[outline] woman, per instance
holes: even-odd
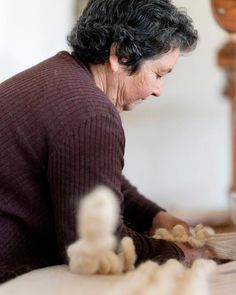
[[[116,193],[120,203],[122,213],[117,231],[117,237],[129,236],[133,238],[137,254],[137,264],[148,259],[162,262],[170,258],[175,258],[190,263],[199,253],[183,245],[152,239],[146,234],[157,227],[165,227],[169,228],[178,223],[186,224],[172,216],[140,194],[122,175],[125,140],[119,112],[130,109],[150,95],[159,96],[162,90],[164,77],[172,70],[180,53],[194,49],[197,41],[197,33],[185,13],[181,12],[167,0],[90,0],[83,13],[68,39],[73,53],[62,52],[0,84],[0,122],[1,136],[0,147],[1,151],[0,170],[0,225],[0,273],[1,282],[33,269],[51,265],[66,263],[66,247],[76,239],[75,213],[78,202],[82,196],[99,184],[103,184],[109,187]]]

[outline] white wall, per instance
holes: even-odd
[[[200,35],[200,41],[195,52],[180,58],[174,70],[166,80],[164,94],[159,98],[151,98],[130,113],[124,113],[122,116],[126,132],[127,143],[125,172],[128,177],[149,197],[167,208],[199,208],[203,209],[216,208],[221,208],[227,204],[231,173],[230,160],[230,106],[228,102],[221,94],[224,82],[224,74],[216,65],[216,52],[225,40],[226,34],[218,27],[213,18],[210,9],[210,1],[206,0],[191,1],[187,0],[175,0],[174,3],[179,7],[186,7],[189,14],[194,20],[195,25]]]
[[[67,48],[66,41],[66,37],[73,24],[73,12],[74,0],[0,0],[0,34],[1,38],[0,55],[0,81],[1,81],[22,70],[39,62],[48,57],[53,55],[58,51],[63,50]]]
[[[140,189],[140,191],[167,208],[179,207],[184,208],[198,207],[204,208],[225,206],[230,182],[230,108],[226,100],[220,94],[224,80],[223,72],[215,65],[215,54],[225,37],[225,33],[215,23],[210,12],[209,0],[192,1],[188,0],[175,0],[175,5],[187,7],[189,13],[193,18],[200,34],[200,41],[197,50],[186,57],[181,58],[172,74],[166,80],[165,91],[162,97],[157,99],[151,98],[132,112],[123,114],[122,117],[127,137],[126,160],[125,173]],[[0,81],[66,48],[66,36],[72,27],[74,20],[75,2],[71,0],[0,0],[0,33],[1,37],[0,56]],[[84,4],[84,0],[78,3]]]

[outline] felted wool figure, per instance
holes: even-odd
[[[83,198],[81,202],[78,211],[78,230],[79,240],[68,247],[67,252],[69,259],[69,267],[72,272],[86,274],[119,274],[125,271],[131,270],[134,266],[136,258],[134,246],[131,238],[126,237],[121,241],[118,253],[114,253],[117,243],[114,233],[118,222],[119,212],[118,202],[113,192],[105,187],[99,187]]]

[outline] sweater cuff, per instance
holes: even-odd
[[[162,264],[166,262],[167,260],[171,259],[175,259],[179,261],[183,261],[185,260],[185,256],[183,251],[177,245],[172,242],[161,240],[164,245],[163,245],[165,248],[163,255],[159,254],[150,259],[160,264]],[[160,245],[159,246],[160,248]]]
[[[183,261],[185,260],[185,256],[183,251],[177,245],[172,242],[160,239],[147,238],[149,239],[149,248],[150,246],[148,258],[141,255],[137,257],[136,265],[137,265],[147,260],[151,260],[157,262],[158,264],[162,264],[166,262],[167,260],[171,259],[175,259],[179,261]],[[142,250],[137,247],[136,249],[137,253],[142,252]],[[139,245],[134,245],[137,246]]]

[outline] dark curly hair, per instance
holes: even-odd
[[[68,38],[68,43],[72,47],[74,55],[79,59],[85,63],[94,64],[104,64],[109,57],[112,44],[116,44],[116,54],[121,64],[125,66],[129,73],[132,74],[138,70],[143,60],[150,59],[161,55],[174,48],[179,48],[181,52],[188,52],[192,50],[196,47],[198,36],[197,31],[194,29],[191,18],[187,16],[186,12],[175,7],[170,0],[90,0],[74,28]]]

